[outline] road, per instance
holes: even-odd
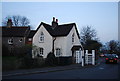
[[[120,64],[105,64],[104,60],[102,58],[102,60],[101,64],[93,67],[87,67],[79,69],[68,70],[64,71],[51,72],[45,73],[36,74],[26,75],[17,76],[5,77],[5,79],[118,79],[118,65]]]

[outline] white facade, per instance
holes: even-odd
[[[81,44],[76,31],[75,26],[73,26],[71,30],[67,36],[52,37],[49,33],[42,24],[41,26],[36,33],[33,38],[33,46],[35,46],[33,49],[33,58],[37,57],[37,54],[34,53],[36,52],[34,48],[43,48],[43,58],[46,58],[48,54],[48,53],[52,52],[53,39],[55,38],[54,47],[54,53],[57,58],[58,56],[67,57],[72,56],[72,50],[71,50],[74,45],[78,45],[80,46]],[[40,34],[42,31],[44,35],[44,42],[39,42]],[[74,33],[74,38],[72,38],[72,37]]]
[[[52,51],[52,37],[43,26],[42,24],[41,26],[34,36],[33,39],[33,48],[34,46],[38,48],[43,48],[43,58],[46,58],[48,53]],[[44,42],[40,42],[40,38],[39,40],[40,37],[40,33],[43,32],[44,36]],[[33,58],[37,56],[33,54]],[[34,52],[34,47],[33,50]]]

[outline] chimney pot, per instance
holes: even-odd
[[[12,25],[12,20],[10,19],[8,19],[7,24],[8,27],[12,27],[13,23]]]
[[[56,23],[58,23],[58,19],[56,19]]]
[[[53,22],[55,22],[55,17],[53,17]]]

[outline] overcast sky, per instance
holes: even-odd
[[[46,23],[51,24],[52,20],[52,17],[56,17],[58,19],[59,23],[59,24],[76,23],[78,29],[80,34],[81,28],[88,25],[90,26],[96,30],[98,35],[96,35],[100,38],[101,42],[107,42],[111,40],[118,40],[118,3],[116,2],[3,2],[2,5],[2,19],[9,15],[17,15],[26,16],[30,21],[30,25],[31,25],[36,29],[41,22],[45,22]],[[1,26],[2,24],[0,22],[0,24]]]

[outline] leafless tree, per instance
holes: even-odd
[[[5,26],[7,25],[7,21],[8,19],[12,19],[13,26],[28,26],[29,24],[30,23],[28,18],[24,16],[14,15],[12,16],[8,16],[4,19],[3,20],[2,25]]]
[[[81,31],[80,37],[81,41],[82,44],[84,49],[86,49],[90,51],[94,49],[95,50],[97,50],[97,53],[99,51],[101,46],[102,46],[102,42],[101,44],[97,37],[97,33],[95,29],[94,29],[89,26],[85,26],[87,27],[83,27]]]
[[[120,46],[120,43],[118,41],[112,40],[107,43],[107,47],[110,53],[118,53],[120,49],[119,50]]]
[[[98,40],[96,30],[91,28],[90,26],[85,26],[87,27],[83,27],[81,31],[81,34],[80,35],[82,43],[84,43],[84,44],[89,40]]]
[[[30,23],[28,19],[24,16],[20,19],[22,20],[20,21],[22,26],[25,26],[29,24]]]

